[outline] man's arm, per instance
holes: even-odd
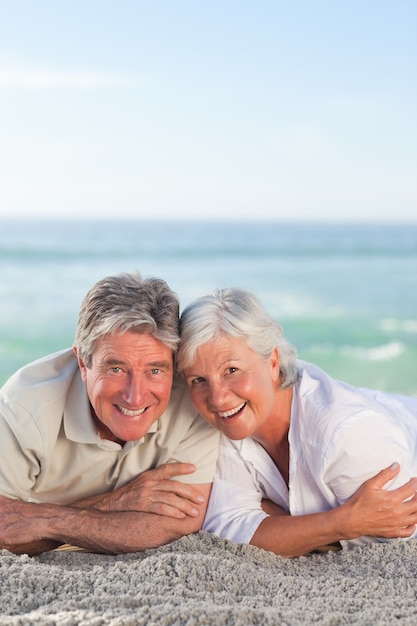
[[[184,535],[196,532],[201,529],[212,484],[189,485],[171,479],[171,477],[189,473],[195,469],[193,465],[173,463],[145,472],[128,484],[115,491],[95,496],[67,506],[27,503],[0,496],[0,546],[16,553],[36,554],[56,547],[62,543],[69,543],[95,552],[112,553],[133,552],[165,544]]]
[[[94,552],[113,554],[134,552],[163,545],[188,534],[194,533],[201,529],[206,505],[200,505],[198,515],[192,518],[188,516],[180,519],[147,513],[128,511],[104,512],[93,509],[81,509],[73,507],[28,503],[3,498],[7,501],[7,507],[2,503],[2,519],[3,535],[0,547],[13,551],[22,552],[22,544],[24,544],[26,553],[34,554],[39,553],[40,542],[47,540],[72,544]],[[199,485],[199,492],[208,498],[211,485]]]
[[[271,502],[263,502],[263,508],[270,516],[261,521],[250,542],[251,544],[287,557],[293,557],[305,554],[323,545],[329,545],[340,540],[351,539],[364,535],[378,536],[387,538],[402,537],[409,537],[413,534],[417,520],[417,479],[413,478],[403,486],[393,491],[383,490],[383,486],[398,474],[399,468],[390,467],[381,471],[374,477],[365,482],[353,496],[344,504],[329,511],[310,515],[290,516]]]

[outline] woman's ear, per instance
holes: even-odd
[[[274,348],[271,353],[269,360],[271,368],[271,372],[272,380],[275,382],[279,380],[280,372],[280,363],[279,352],[277,348]]]

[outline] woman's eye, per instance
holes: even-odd
[[[201,377],[196,377],[191,380],[191,385],[197,385],[201,383],[204,379]]]
[[[227,367],[226,373],[228,374],[232,374],[236,372],[237,370],[237,368],[235,367],[229,367],[228,369]]]

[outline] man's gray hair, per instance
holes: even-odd
[[[179,342],[179,302],[178,297],[169,287],[166,282],[158,278],[143,278],[139,271],[124,273],[104,278],[96,283],[87,293],[80,308],[75,338],[75,344],[79,356],[87,367],[91,367],[93,353],[97,339],[118,332],[132,332],[140,334],[149,334],[153,336],[175,352]]]
[[[208,342],[223,337],[230,337],[243,339],[249,347],[263,359],[268,359],[274,348],[279,349],[281,382],[281,388],[293,387],[297,379],[296,350],[294,346],[288,342],[284,335],[281,325],[267,314],[257,298],[250,292],[241,288],[224,288],[218,289],[195,300],[184,309],[180,319],[180,331],[181,339],[177,359],[177,367],[181,371],[193,364],[199,347]]]

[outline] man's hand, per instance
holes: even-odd
[[[97,510],[109,512],[114,511],[140,511],[180,519],[188,516],[196,518],[199,514],[199,507],[206,501],[198,489],[192,486],[172,479],[173,477],[193,473],[196,469],[194,465],[186,463],[169,463],[152,470],[145,471],[130,482],[115,491],[102,494],[77,502],[73,506],[85,508],[93,508]]]
[[[113,554],[138,551],[159,546],[201,529],[212,484],[191,486],[171,479],[176,476],[188,474],[195,471],[195,465],[183,463],[172,463],[144,472],[129,483],[115,491],[88,498],[68,506],[29,503],[0,496],[0,547],[16,553],[37,554],[51,549],[63,543],[69,543],[91,551]]]
[[[34,555],[56,548],[63,543],[52,540],[39,538],[29,530],[29,524],[31,509],[32,505],[2,496],[0,496],[0,548],[9,550],[17,554],[22,554],[24,553]]]

